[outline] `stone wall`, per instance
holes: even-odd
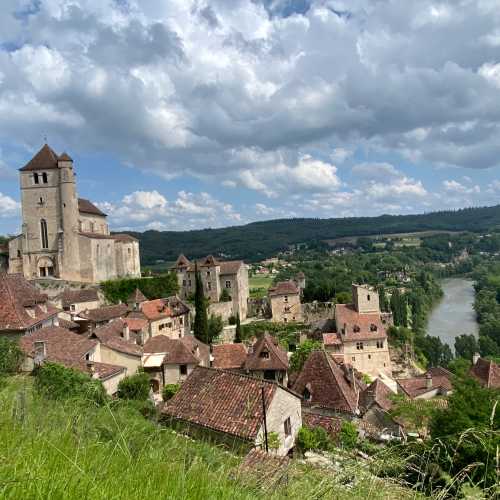
[[[208,308],[208,315],[221,316],[224,322],[228,322],[229,318],[234,315],[233,306],[233,301],[223,302],[211,303]]]
[[[309,324],[316,323],[314,322],[330,319],[334,319],[335,314],[335,310],[333,302],[313,302],[309,303],[302,304],[302,312],[304,320],[304,323]]]

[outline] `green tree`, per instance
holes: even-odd
[[[195,264],[195,316],[193,329],[195,337],[201,341],[208,344],[209,342],[208,318],[207,309],[207,300],[204,295],[202,280],[197,268],[197,264]]]
[[[118,397],[122,399],[127,399],[145,401],[149,397],[150,387],[150,380],[148,375],[142,371],[138,373],[124,378],[119,382],[118,389]]]
[[[322,348],[322,344],[320,342],[311,340],[308,339],[298,346],[296,350],[292,355],[290,359],[290,371],[295,372],[299,372],[302,368],[305,362],[313,350]]]
[[[386,292],[385,291],[385,287],[381,284],[378,288],[379,298],[380,310],[384,312],[388,312],[389,310],[389,304],[387,298]]]
[[[358,439],[358,434],[357,429],[355,424],[349,421],[343,421],[341,426],[340,435],[340,442],[343,447],[347,449],[352,449],[356,446]]]
[[[467,375],[472,364],[470,360],[461,357],[457,357],[448,364],[448,369],[455,375],[460,377],[464,377]]]
[[[456,356],[472,361],[473,357],[475,353],[479,352],[479,344],[474,335],[468,335],[464,334],[455,338],[454,348],[455,347]]]
[[[162,392],[162,396],[164,401],[168,401],[170,399],[178,392],[180,388],[180,384],[166,384],[163,388]]]
[[[351,292],[341,291],[343,292],[340,292],[335,295],[335,299],[336,303],[341,304],[348,304],[352,303],[352,296]]]
[[[24,356],[23,352],[20,348],[17,342],[4,338],[0,338],[0,376],[5,375],[10,375],[16,373],[21,363]]]
[[[207,341],[210,345],[220,335],[223,329],[223,321],[221,315],[211,315],[208,321],[208,336]]]
[[[234,343],[241,343],[242,341],[242,331],[239,313],[238,313],[236,317],[236,328],[235,332]]]

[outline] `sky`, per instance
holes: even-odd
[[[107,213],[112,230],[182,230],[245,224],[252,221],[291,217],[345,217],[363,215],[418,213],[500,203],[500,0],[1,0],[0,5],[0,235],[20,232],[20,200],[18,171],[47,142],[57,153],[67,152],[73,157],[80,196],[92,200]]]

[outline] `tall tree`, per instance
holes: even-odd
[[[380,310],[383,312],[387,312],[389,309],[388,301],[387,300],[387,296],[385,292],[385,288],[383,284],[378,287],[379,298]]]
[[[464,334],[455,338],[455,342],[454,345],[457,357],[461,357],[470,361],[472,361],[473,357],[475,353],[479,352],[479,344],[474,335],[468,335]]]
[[[236,328],[234,340],[234,343],[241,343],[242,341],[242,334],[240,318],[239,313],[238,313],[236,317]]]
[[[207,315],[207,301],[204,295],[203,286],[200,274],[198,271],[197,264],[195,264],[195,313],[194,326],[193,328],[195,337],[199,340],[205,343],[209,343],[208,313]]]

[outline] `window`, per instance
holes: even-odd
[[[43,205],[44,203],[43,197],[40,197],[39,200],[39,205]]]
[[[21,251],[19,250],[17,250],[17,257],[20,258],[21,258]]]
[[[159,326],[159,330],[161,331],[165,328],[165,324],[160,324]]]
[[[75,311],[76,307],[76,306],[75,304],[71,304],[70,306],[70,310],[73,311]]]
[[[371,356],[372,355],[368,354],[368,359],[371,360]]]
[[[131,248],[128,248],[128,254],[130,257],[131,253]]]
[[[351,358],[354,363],[356,360],[355,356],[351,356],[353,357]]]
[[[192,281],[190,280],[188,280],[188,286],[191,287],[192,285]]]
[[[212,287],[211,289],[211,283],[207,283],[207,290],[210,291],[211,291]]]
[[[38,173],[34,173],[33,176],[34,185],[35,184],[39,184],[39,177]]]
[[[384,347],[384,342],[382,341],[377,341],[376,345],[379,349]]]
[[[207,271],[206,276],[209,277],[210,277],[210,271]]]
[[[40,267],[39,269],[40,273],[40,277],[45,277],[46,275],[46,268],[44,267]]]
[[[310,401],[312,396],[310,392],[306,387],[303,392],[303,397],[305,401]]]
[[[227,288],[231,288],[231,281],[227,280],[226,279],[225,286]]]
[[[260,358],[269,359],[270,356],[268,351],[261,351],[259,355]]]
[[[43,250],[48,248],[48,238],[47,223],[45,219],[40,220],[41,236],[41,242]]]
[[[370,330],[373,332],[376,332],[378,329],[377,325],[376,325],[372,323],[370,326]]]
[[[187,365],[181,365],[179,366],[180,374],[181,375],[187,375]]]
[[[187,282],[186,280],[183,280],[182,283],[183,286],[186,286]]]
[[[179,317],[179,324],[182,326],[184,323],[182,316],[180,319]]]
[[[42,180],[43,184],[47,184],[48,182],[48,178],[47,173],[43,172],[45,173],[42,173]]]
[[[285,435],[286,437],[291,436],[292,432],[291,425],[291,421],[289,416],[284,422],[284,429]]]
[[[360,332],[360,327],[358,325],[354,325],[353,330],[356,333]]]
[[[367,296],[367,301],[370,301],[371,299],[371,297],[369,293]]]
[[[359,350],[363,350],[364,346],[363,347],[363,342],[357,342],[356,345],[356,349]]]
[[[284,298],[284,302],[288,302],[288,296],[285,295]]]

